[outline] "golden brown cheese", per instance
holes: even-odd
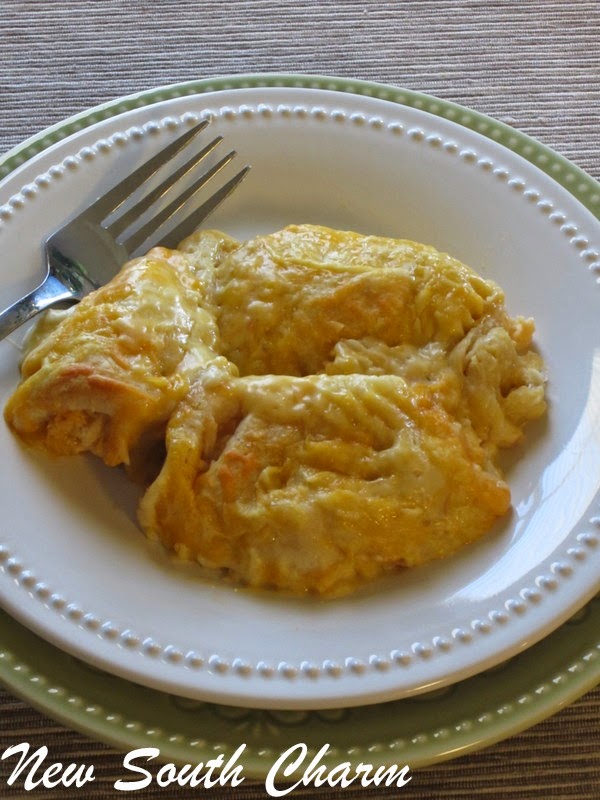
[[[391,346],[406,344],[421,346],[433,341],[448,345],[457,343],[477,320],[502,308],[504,297],[498,286],[484,280],[458,261],[427,246],[412,242],[331,230],[322,226],[288,226],[277,233],[255,238],[245,243],[216,265],[218,320],[226,355],[238,366],[241,374],[278,374],[307,375],[322,371],[336,343],[344,340],[371,337]]]
[[[492,461],[498,449],[516,443],[525,422],[545,412],[542,359],[531,350],[533,321],[507,316],[501,289],[450,257],[419,244],[307,226],[291,226],[272,235],[260,236],[229,251],[215,266],[215,304],[223,354],[233,361],[243,377],[204,373],[172,417],[167,434],[167,456],[163,470],[142,501],[139,520],[146,531],[186,558],[227,570],[245,584],[332,596],[348,592],[359,582],[401,565],[412,566],[446,556],[482,536],[509,507],[511,493]]]
[[[510,505],[510,492],[471,430],[466,429],[438,405],[420,401],[399,376],[344,375],[228,377],[204,375],[174,414],[167,433],[167,457],[162,472],[141,501],[140,520],[144,529],[186,558],[193,558],[208,566],[227,569],[250,586],[274,587],[296,593],[343,594],[361,581],[398,566],[413,566],[448,555],[481,536]]]
[[[498,449],[513,445],[522,435],[524,423],[545,413],[543,361],[532,348],[533,321],[507,315],[502,290],[450,256],[416,243],[302,224],[241,243],[217,231],[197,232],[174,251],[158,249],[126,266],[117,278],[60,319],[41,322],[22,365],[23,379],[5,410],[7,421],[21,438],[59,455],[91,450],[111,465],[146,458],[146,440],[165,442],[166,453],[140,505],[139,518],[145,532],[185,558],[228,572],[244,584],[333,597],[397,566],[413,566],[446,556],[481,537],[510,506],[510,490],[494,463]]]
[[[191,260],[179,252],[156,247],[146,257],[129,262],[111,282],[85,298],[55,325],[44,325],[35,333],[21,366],[22,382],[6,405],[5,418],[12,429],[26,442],[58,455],[69,455],[91,450],[109,465],[128,464],[136,447],[164,434],[164,428],[177,403],[185,396],[193,379],[204,365],[216,357],[218,333],[213,315],[203,306],[203,285]]]

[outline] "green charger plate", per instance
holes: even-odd
[[[600,682],[600,595],[573,618],[542,641],[494,669],[435,692],[400,701],[357,708],[313,711],[274,711],[243,709],[191,701],[139,686],[90,667],[39,638],[8,615],[0,611],[0,679],[11,691],[66,725],[124,750],[148,746],[160,748],[162,760],[193,764],[215,757],[215,753],[231,754],[243,743],[246,747],[240,759],[247,777],[264,778],[282,751],[303,742],[311,755],[329,746],[321,762],[331,768],[345,761],[378,765],[407,764],[413,769],[477,750],[516,733],[553,714]],[[0,178],[56,142],[96,122],[136,108],[178,97],[235,88],[270,86],[316,88],[365,95],[421,109],[477,131],[527,159],[567,189],[580,202],[600,219],[600,185],[576,166],[529,137],[486,116],[427,95],[373,83],[307,75],[252,75],[188,82],[132,95],[81,113],[30,138],[0,158]]]

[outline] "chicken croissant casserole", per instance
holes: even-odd
[[[449,256],[417,243],[300,224],[241,243],[218,231],[199,231],[174,250],[158,248],[126,265],[114,280],[66,312],[51,313],[35,328],[22,364],[22,381],[6,406],[5,417],[12,430],[27,443],[59,456],[91,451],[111,466],[122,464],[147,482],[138,513],[142,529],[184,558],[228,573],[246,585],[336,597],[383,573],[445,557],[481,537],[510,506],[510,490],[494,462],[498,450],[519,441],[525,423],[544,414],[544,365],[532,348],[533,321],[508,316],[501,289]]]

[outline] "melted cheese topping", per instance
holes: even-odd
[[[186,401],[180,405],[169,426],[165,467],[142,501],[139,518],[144,528],[184,556],[198,558],[204,565],[227,568],[253,586],[276,586],[299,594],[308,591],[329,595],[344,593],[360,579],[371,578],[392,566],[411,566],[448,555],[479,536],[509,507],[510,492],[475,437],[439,406],[419,402],[402,377],[354,375],[268,376],[198,381]]]
[[[184,558],[226,571],[248,585],[333,597],[398,566],[413,566],[448,555],[485,534],[510,505],[510,490],[494,463],[497,450],[519,441],[525,423],[545,413],[543,360],[532,349],[533,321],[507,315],[502,290],[453,258],[419,243],[297,225],[241,244],[218,231],[197,232],[173,251],[159,249],[125,267],[118,277],[60,319],[48,319],[39,326],[23,364],[23,381],[7,405],[6,420],[23,439],[57,454],[92,451],[111,464],[145,461],[148,441],[164,443],[166,450],[139,507],[142,529]]]
[[[429,247],[417,243],[336,231],[316,226],[291,226],[279,232],[256,238],[242,245],[216,267],[218,286],[218,322],[227,355],[244,374],[276,374],[306,375],[320,372],[329,360],[332,348],[340,341],[370,337],[392,346],[403,343],[421,346],[433,341],[449,344],[457,343],[477,320],[502,308],[503,296],[498,286],[483,280],[460,262]]]
[[[193,380],[202,368],[217,357],[218,333],[214,317],[203,305],[204,287],[189,259],[177,252],[156,248],[145,257],[128,263],[111,282],[87,297],[58,320],[43,321],[32,337],[21,367],[22,381],[5,408],[5,418],[14,431],[28,443],[58,455],[69,455],[87,451],[97,454],[109,465],[131,462],[133,451],[149,436],[162,438],[165,426],[176,405],[186,394]]]

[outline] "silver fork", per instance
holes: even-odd
[[[158,244],[167,247],[174,247],[197,227],[241,182],[249,170],[247,165],[220,187],[172,229],[164,234],[160,233],[183,206],[214,178],[236,155],[235,150],[230,152],[203,172],[175,198],[162,207],[147,221],[143,216],[185,177],[194,172],[223,139],[220,135],[216,137],[149,191],[130,208],[126,208],[127,200],[145,185],[170,161],[186,148],[208,126],[208,120],[203,120],[173,141],[46,239],[43,247],[46,266],[46,276],[38,287],[0,313],[0,340],[45,309],[59,305],[63,306],[77,301],[110,280],[128,259]]]

